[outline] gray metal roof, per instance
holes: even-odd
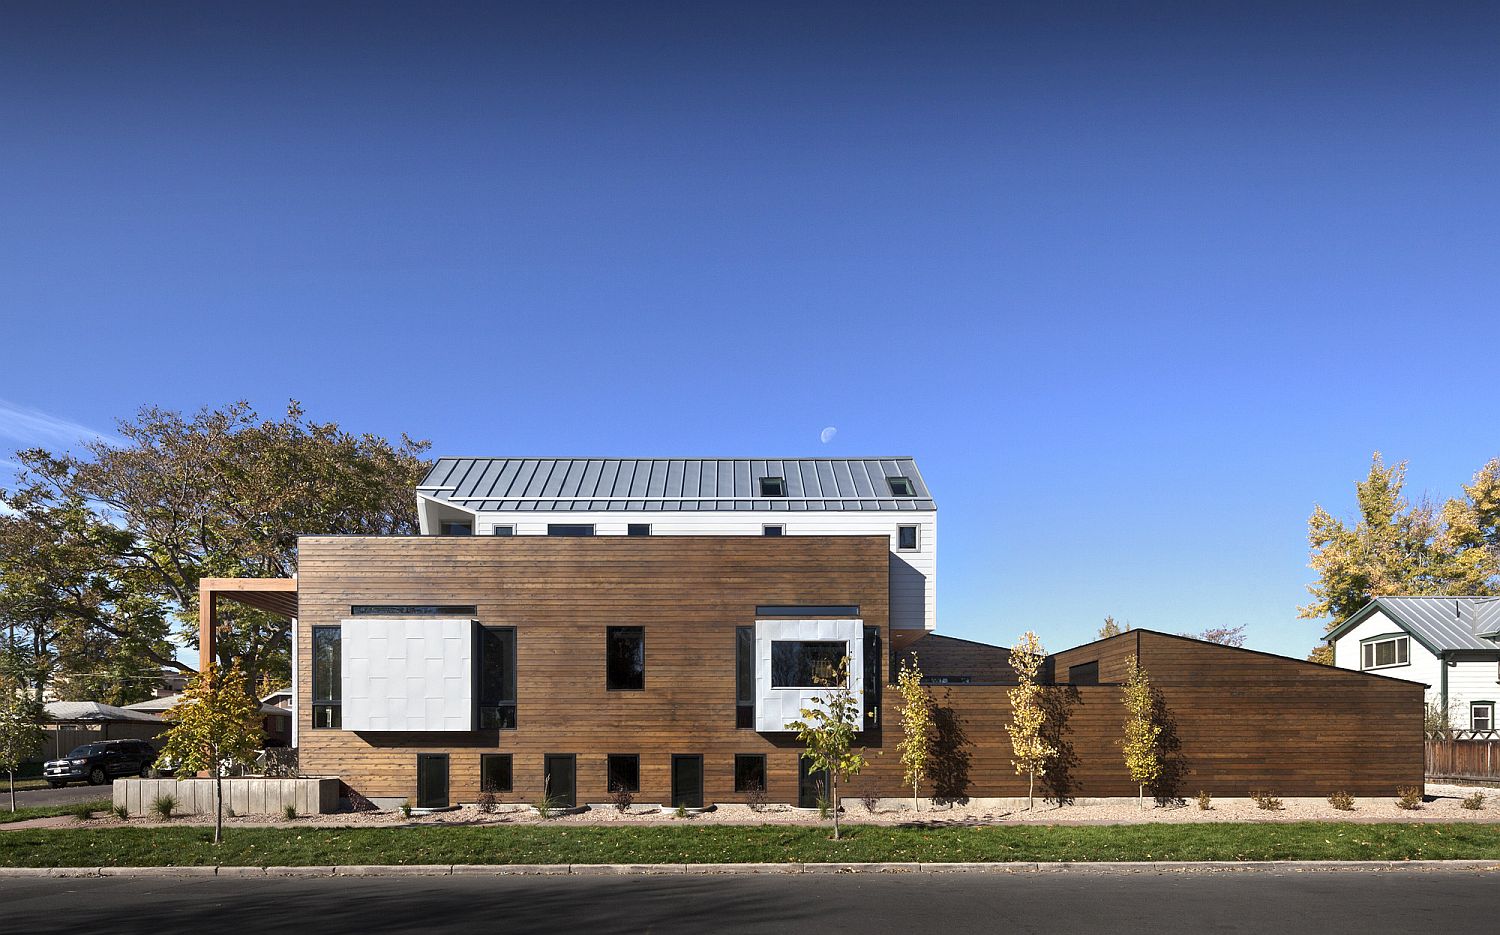
[[[45,703],[44,709],[48,718],[55,721],[68,722],[139,722],[162,723],[162,719],[152,713],[94,702],[56,701]]]
[[[1500,648],[1500,642],[1479,635],[1494,632],[1500,625],[1500,597],[1416,597],[1378,597],[1372,602],[1421,640],[1440,651],[1459,650],[1495,651]]]
[[[516,458],[440,458],[417,489],[419,494],[472,511],[721,511],[779,510],[792,511],[904,511],[935,510],[935,503],[911,457],[831,459],[686,459]],[[784,477],[787,496],[768,498],[758,495],[761,477]],[[906,498],[893,495],[887,477],[909,478],[915,495]]]

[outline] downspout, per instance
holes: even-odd
[[[1441,652],[1437,655],[1440,666],[1440,709],[1444,718],[1444,722],[1448,723],[1450,718],[1448,696],[1448,664],[1446,652]]]

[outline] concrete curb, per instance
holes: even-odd
[[[489,875],[495,876],[556,875],[587,876],[698,875],[924,873],[1072,873],[1077,874],[1255,872],[1312,872],[1406,870],[1500,872],[1500,860],[1412,860],[1408,861],[1214,861],[1105,862],[797,863],[692,864],[598,864],[410,865],[280,866],[268,867],[238,866],[18,868],[0,867],[0,878],[153,877],[199,878],[214,877],[281,877],[298,878]]]

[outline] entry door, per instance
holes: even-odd
[[[572,754],[549,754],[544,757],[544,782],[548,795],[562,807],[571,808],[576,807],[576,756]]]
[[[827,770],[812,770],[809,759],[799,756],[798,806],[804,808],[817,808],[820,800],[827,798],[829,785]]]
[[[703,759],[701,755],[672,755],[672,772],[671,807],[703,808]]]
[[[445,754],[420,754],[417,758],[417,808],[446,808],[449,804],[449,757]]]

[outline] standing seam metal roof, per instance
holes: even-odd
[[[1500,597],[1377,597],[1374,602],[1405,627],[1441,651],[1464,650],[1495,651],[1500,648],[1500,642],[1480,636],[1500,629]]]
[[[910,456],[838,459],[737,459],[439,458],[417,490],[419,494],[473,511],[790,511],[928,511],[937,509],[916,465]],[[787,496],[771,498],[759,496],[759,478],[783,477]],[[895,496],[886,480],[902,476],[911,482],[914,496]]]

